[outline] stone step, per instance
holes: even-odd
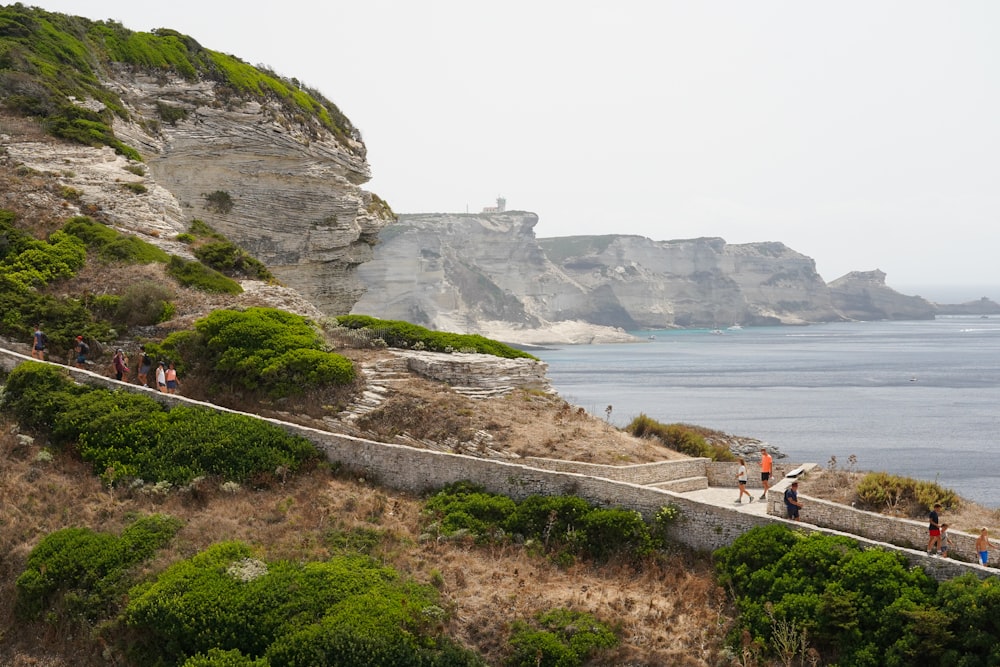
[[[696,476],[694,477],[681,478],[647,485],[652,487],[677,492],[685,492],[706,489],[709,487],[707,476]]]

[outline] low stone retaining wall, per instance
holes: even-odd
[[[723,462],[707,461],[705,474],[708,478],[709,486],[716,487],[731,487],[735,490],[738,486],[736,478],[739,466],[738,462]],[[760,474],[760,463],[747,461],[746,465],[748,478],[747,488],[762,489]],[[775,462],[772,467],[772,487],[776,481],[780,481],[788,472],[797,468],[797,464],[780,463]]]
[[[165,405],[187,404],[261,419],[312,441],[330,460],[388,487],[420,494],[454,482],[469,480],[492,492],[522,499],[530,495],[577,495],[598,506],[627,508],[639,511],[648,521],[665,505],[676,505],[683,517],[669,529],[671,538],[696,550],[710,551],[729,544],[738,536],[754,527],[781,521],[796,529],[849,536],[865,545],[900,552],[911,564],[923,566],[931,576],[944,580],[970,570],[982,577],[995,574],[995,570],[953,560],[928,557],[925,552],[889,545],[863,536],[867,522],[859,519],[851,534],[805,523],[791,522],[781,518],[780,498],[786,480],[773,489],[768,498],[771,509],[780,509],[777,515],[758,515],[696,501],[681,494],[640,484],[575,472],[546,469],[532,465],[492,460],[372,441],[240,412],[178,396],[165,395],[150,389],[118,382],[87,370],[66,368],[78,382],[110,389],[145,392]],[[849,508],[809,498],[802,517],[804,521],[838,522]],[[31,357],[0,349],[0,364],[9,371]],[[732,471],[731,480],[735,475],[733,465],[698,462],[684,464],[701,467],[708,472]],[[649,471],[638,472],[643,466],[624,466],[635,470],[623,474],[648,475]],[[589,464],[573,464],[574,469],[593,471]],[[875,515],[864,513],[875,525]],[[648,464],[650,472],[661,464]],[[886,521],[897,522],[901,520],[884,517]]]
[[[877,541],[906,546],[919,551],[926,551],[928,540],[928,522],[888,516],[806,496],[799,494],[804,506],[800,513],[802,520],[829,528],[865,537]],[[975,543],[977,536],[962,532],[949,528],[947,532],[950,539],[950,556],[972,562],[976,561]]]
[[[692,477],[704,477],[708,459],[698,458],[618,466],[569,461],[535,457],[527,457],[522,459],[525,464],[542,469],[574,473],[643,485],[663,482]]]

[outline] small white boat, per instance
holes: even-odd
[[[744,328],[739,324],[737,323],[727,328],[727,330],[734,331],[742,330]]]
[[[712,329],[710,333],[714,335],[723,335],[723,331],[720,329]]]

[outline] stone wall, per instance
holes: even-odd
[[[737,475],[739,464],[735,462],[721,462],[709,461],[706,465],[706,473],[710,487],[728,487],[737,488]],[[761,489],[760,470],[760,462],[746,461],[748,481],[747,485],[748,489]],[[772,467],[771,487],[782,480],[788,472],[800,466],[796,463],[779,463],[775,461]]]
[[[598,464],[533,457],[523,459],[527,465],[541,469],[574,473],[636,484],[644,485],[679,479],[704,476],[708,459],[698,458],[619,466]]]
[[[912,564],[923,566],[931,576],[944,580],[970,570],[981,577],[996,573],[990,569],[954,560],[928,557],[923,551],[894,546],[858,535],[866,531],[867,518],[880,525],[882,520],[868,512],[852,534],[804,523],[790,522],[780,517],[780,500],[785,480],[769,493],[770,515],[758,515],[697,501],[682,494],[639,484],[572,472],[537,468],[544,460],[534,460],[532,466],[377,442],[239,412],[175,395],[165,395],[143,387],[122,383],[87,370],[66,367],[75,380],[89,385],[145,393],[166,405],[186,404],[255,417],[310,440],[332,461],[387,487],[419,494],[455,482],[468,480],[492,492],[522,499],[530,495],[577,495],[598,506],[629,508],[638,511],[647,519],[652,519],[661,507],[675,505],[683,516],[670,530],[670,537],[696,550],[710,551],[729,544],[738,536],[754,527],[780,521],[801,530],[850,536],[864,545],[898,551]],[[803,510],[803,520],[842,521],[840,515],[850,509],[809,498],[809,510]],[[31,357],[0,348],[0,366],[9,371]],[[574,464],[580,470],[592,470],[585,464]],[[710,469],[723,464],[700,465]],[[884,518],[893,523],[899,519]]]

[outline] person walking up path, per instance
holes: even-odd
[[[983,528],[975,543],[975,548],[977,553],[978,561],[980,565],[986,566],[988,562],[988,550],[993,546],[988,537],[988,528]]]
[[[39,322],[33,334],[33,341],[31,354],[32,358],[45,361],[45,350],[48,341],[47,336],[42,330],[42,326]]]
[[[178,394],[179,382],[177,378],[177,374],[174,363],[171,362],[165,372],[166,393],[171,394]]]
[[[124,352],[121,348],[117,348],[112,360],[112,364],[115,374],[115,376],[118,381],[122,381],[123,377],[128,373],[129,369],[126,362]]]
[[[165,372],[165,364],[162,360],[158,365],[156,371],[156,390],[162,393],[167,393],[167,388]]]
[[[936,555],[941,543],[940,539],[941,533],[940,527],[939,510],[943,507],[939,504],[935,504],[928,516],[929,522],[928,533],[929,531],[929,538],[927,548],[928,555]]]
[[[87,357],[90,349],[88,344],[84,340],[82,335],[78,335],[76,338],[75,348],[76,352],[76,364],[78,368],[85,368],[87,364]]]
[[[763,492],[760,497],[760,500],[765,500],[770,486],[770,479],[773,467],[773,460],[771,456],[765,448],[761,448],[761,481],[763,489]]]
[[[746,489],[747,479],[747,469],[743,458],[739,458],[739,467],[736,477],[738,482],[740,493],[739,498],[734,502],[737,504],[741,504],[743,495],[747,495],[751,504],[753,501],[753,495]]]
[[[152,367],[152,361],[146,352],[144,344],[139,346],[140,356],[138,367],[137,384],[144,387],[148,386],[148,374]]]
[[[788,518],[799,522],[799,511],[802,507],[802,503],[798,499],[797,494],[798,486],[798,482],[794,481],[784,492],[784,500]]]

